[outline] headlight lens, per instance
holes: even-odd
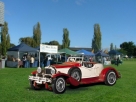
[[[39,66],[37,69],[38,74],[39,73],[41,73],[41,68]]]
[[[55,69],[51,68],[51,74],[55,74]]]

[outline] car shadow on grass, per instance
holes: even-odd
[[[38,91],[36,92],[41,91],[47,91],[52,92],[52,90],[49,90],[44,87],[43,87],[39,89],[34,89],[29,86],[24,88],[29,91]]]
[[[94,83],[92,84],[88,84],[80,85],[75,87],[68,85],[66,85],[66,91],[71,92],[75,91],[73,92],[83,91],[81,90],[85,91],[83,90],[88,90],[88,88],[99,85],[99,86],[102,85],[103,87],[104,83]],[[25,87],[26,90],[33,91],[44,91],[53,92],[53,90],[49,90],[44,88],[46,87],[42,87],[41,89],[34,89],[28,86],[29,87]]]
[[[103,85],[105,84],[103,83],[94,83],[92,84],[85,84],[74,87],[69,85],[67,85],[67,91],[78,91],[76,92],[84,90],[82,91],[87,90],[91,87],[100,85],[98,86]]]

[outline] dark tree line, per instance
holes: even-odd
[[[110,48],[110,50],[116,50],[120,52],[124,55],[132,56],[136,56],[136,44],[135,46],[134,42],[131,41],[127,42],[122,42],[124,43],[120,44],[120,48],[117,49],[115,44],[115,47],[113,47],[113,43],[111,43]]]
[[[135,46],[134,42],[130,41],[131,42],[124,42],[121,44],[120,45],[121,50],[120,48],[119,51],[123,53],[124,54],[125,54],[129,56],[136,56],[136,44]]]

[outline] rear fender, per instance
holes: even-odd
[[[79,82],[69,75],[64,73],[59,72],[55,74],[52,76],[52,78],[63,77],[66,81],[67,84],[70,84],[74,86],[78,86],[79,84]]]
[[[119,72],[114,68],[112,67],[107,67],[105,68],[101,71],[101,72],[99,76],[99,80],[102,81],[104,81],[106,76],[106,73],[111,70],[115,72],[118,79],[119,78],[121,77]]]

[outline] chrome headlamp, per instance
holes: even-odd
[[[39,66],[37,69],[38,74],[39,73],[41,73],[41,68]]]
[[[55,74],[56,73],[56,69],[54,67],[50,67],[51,71],[51,74]]]
[[[51,74],[55,74],[56,73],[55,69],[51,68]]]

